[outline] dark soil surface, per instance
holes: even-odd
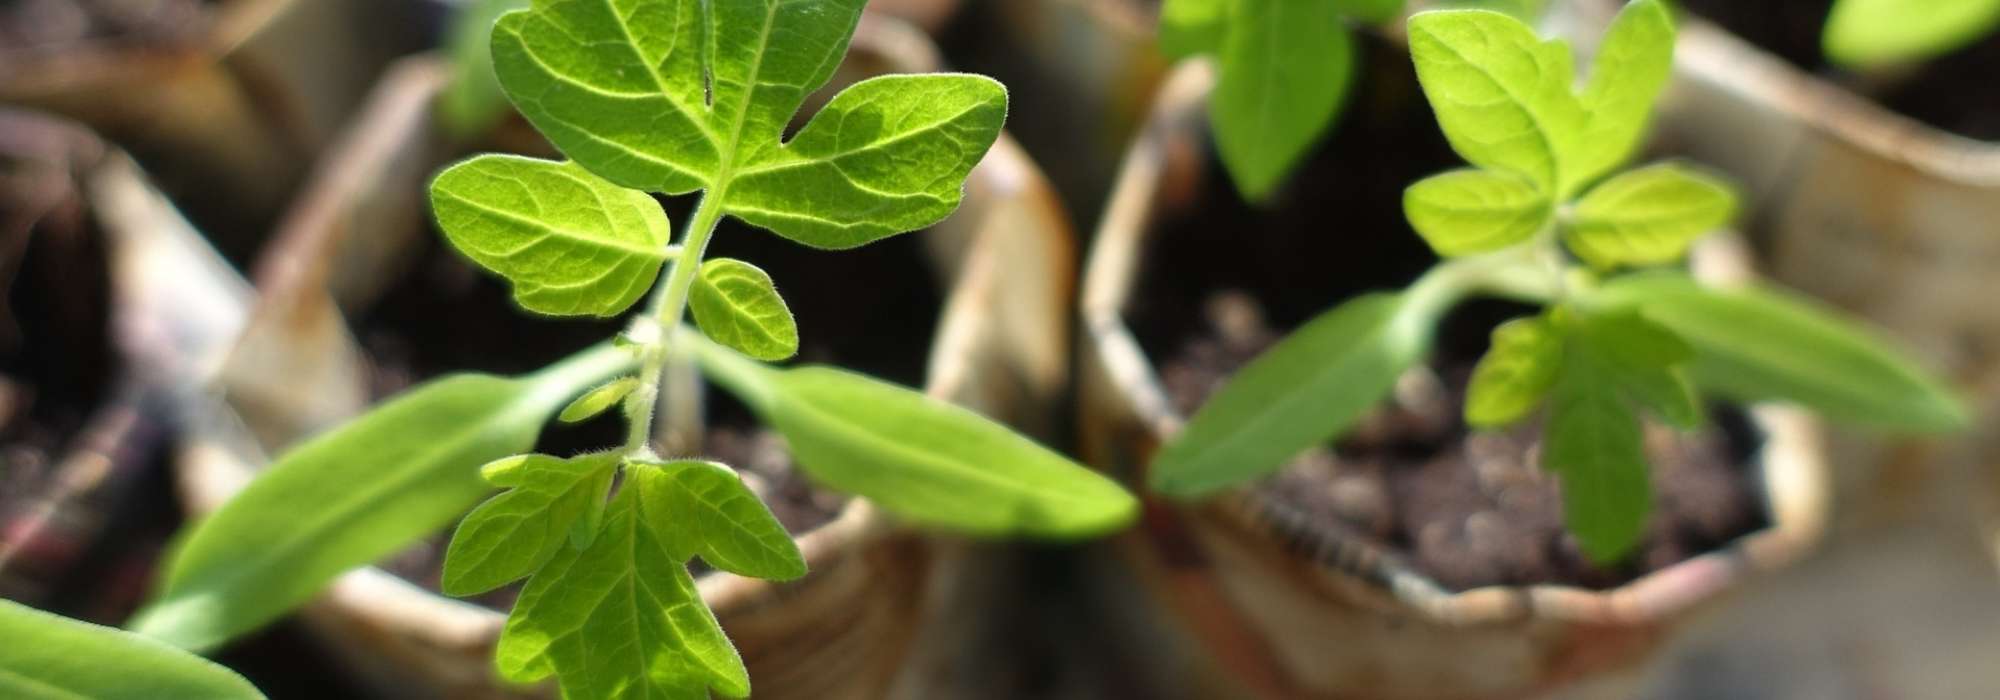
[[[1444,354],[1438,371],[1406,377],[1393,401],[1336,444],[1311,451],[1256,488],[1279,507],[1301,513],[1326,534],[1359,539],[1399,555],[1450,589],[1552,583],[1607,589],[1721,546],[1766,524],[1752,464],[1755,440],[1741,414],[1719,406],[1710,410],[1718,423],[1691,435],[1649,424],[1646,447],[1652,463],[1655,509],[1641,544],[1624,564],[1605,569],[1589,563],[1563,526],[1559,481],[1537,468],[1540,426],[1536,420],[1499,432],[1473,432],[1459,419],[1472,358]],[[1240,293],[1213,295],[1206,311],[1211,331],[1191,338],[1162,364],[1162,379],[1178,409],[1189,415],[1234,372],[1281,337],[1262,322],[1256,302]]]
[[[1982,140],[2000,140],[2000,92],[1993,89],[1993,78],[2000,69],[2000,34],[1989,36],[1974,45],[1907,69],[1907,74],[1886,75],[1880,80],[1866,80],[1830,66],[1822,53],[1820,37],[1833,0],[1746,1],[1742,0],[1684,0],[1684,6],[1800,67],[1874,97],[1891,110],[1954,133]]]
[[[915,233],[846,252],[813,251],[733,222],[725,222],[707,256],[751,260],[771,274],[799,321],[802,346],[798,361],[836,364],[911,386],[921,385],[942,296]],[[622,322],[537,317],[518,310],[501,282],[466,263],[436,234],[422,242],[411,271],[369,312],[355,320],[356,333],[375,362],[373,394],[385,397],[424,380],[456,370],[512,374],[535,370],[620,331]],[[708,391],[704,456],[734,466],[792,534],[799,535],[831,520],[845,503],[845,497],[815,488],[793,466],[781,438],[758,427],[751,413],[723,391]],[[564,456],[614,446],[623,441],[623,422],[608,415],[573,427],[554,422],[545,432],[536,450]],[[384,563],[388,570],[436,591],[450,532],[443,532]],[[495,609],[508,610],[519,590],[519,583],[475,599]],[[674,222],[685,221],[684,201],[668,206]]]

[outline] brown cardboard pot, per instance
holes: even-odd
[[[1678,625],[1750,577],[1790,565],[1820,541],[1827,507],[1817,424],[1792,411],[1759,405],[1751,412],[1765,439],[1759,459],[1771,526],[1740,538],[1727,548],[1695,557],[1612,590],[1592,591],[1560,586],[1490,587],[1455,593],[1389,557],[1373,556],[1362,543],[1288,532],[1253,493],[1240,491],[1197,505],[1150,502],[1141,526],[1114,543],[1119,564],[1107,603],[1164,662],[1159,665],[1190,695],[1340,698],[1524,698],[1559,690],[1617,695]],[[1205,124],[1203,104],[1213,79],[1210,65],[1190,61],[1175,70],[1130,153],[1091,251],[1082,296],[1081,426],[1084,454],[1092,464],[1118,475],[1136,475],[1180,424],[1149,361],[1124,318],[1159,211],[1171,206],[1201,162]],[[1698,267],[1711,274],[1742,258],[1703,250]]]
[[[247,247],[242,237],[261,234],[314,157],[358,104],[386,63],[420,46],[425,3],[396,0],[227,0],[185,3],[188,13],[156,19],[152,37],[86,37],[50,46],[0,48],[0,102],[36,107],[75,119],[133,152],[205,229],[231,249]]]
[[[186,503],[197,513],[214,509],[252,477],[265,450],[362,408],[364,359],[341,316],[371,301],[384,285],[372,251],[400,248],[389,228],[357,225],[407,193],[379,189],[381,181],[419,191],[433,164],[403,162],[429,136],[428,110],[443,73],[431,59],[418,58],[399,66],[333,159],[321,169],[259,267],[260,305],[218,381],[228,397],[180,455],[180,481]],[[863,698],[927,695],[952,662],[952,649],[977,611],[983,560],[979,546],[906,529],[864,501],[854,499],[835,519],[797,538],[812,573],[798,581],[780,584],[719,573],[704,575],[698,584],[749,667],[758,697]],[[910,239],[883,245],[921,245],[944,290],[943,310],[930,345],[925,391],[1008,421],[1038,418],[1066,381],[1067,309],[1074,263],[1073,239],[1065,216],[1036,165],[1005,135],[970,177],[966,202],[952,218]],[[302,612],[307,625],[359,673],[400,696],[503,697],[551,695],[552,688],[509,688],[491,671],[491,655],[504,614],[438,595],[372,566],[344,574]],[[870,17],[857,34],[847,64],[920,71],[936,69],[935,51],[921,33],[892,19]]]

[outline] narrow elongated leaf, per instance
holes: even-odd
[[[531,447],[543,423],[567,400],[588,385],[630,366],[630,355],[616,348],[600,347],[533,375],[515,379],[462,374],[425,383],[345,424],[294,447],[219,510],[193,526],[167,566],[162,592],[130,622],[131,629],[185,648],[206,649],[269,622],[309,599],[337,574],[384,557],[452,522],[488,491],[478,474],[478,465]]]
[[[709,375],[748,403],[786,439],[799,466],[821,484],[868,499],[891,512],[914,521],[981,535],[1020,535],[1053,538],[1076,538],[1103,534],[1128,524],[1137,514],[1137,501],[1112,481],[977,413],[902,387],[838,369],[818,367],[778,370],[759,365],[716,345],[698,341],[700,362]]]
[[[1335,0],[1334,3],[1343,16],[1368,24],[1380,24],[1396,18],[1402,11],[1406,0]]]
[[[606,383],[595,388],[579,397],[564,408],[559,415],[559,420],[568,423],[575,423],[590,419],[617,404],[639,386],[639,379],[635,377],[623,377]]]
[[[239,700],[265,698],[250,683],[228,669],[155,640],[115,629],[64,618],[4,600],[0,602],[0,674],[0,696],[15,700]]]
[[[560,163],[506,155],[483,155],[447,168],[431,183],[431,201],[441,228],[457,250],[513,283],[515,299],[526,309],[548,314],[610,316],[626,310],[650,288],[665,258],[671,232],[667,216],[648,195],[614,186],[571,162]]]
[[[710,690],[732,697],[746,697],[751,687],[741,660],[702,599],[683,561],[642,522],[639,489],[622,489],[607,508],[601,530],[587,549],[565,548],[532,576],[504,627],[496,653],[496,664],[503,677],[520,682],[535,682],[554,674],[566,698],[705,698]]]
[[[1682,273],[1660,272],[1624,276],[1605,285],[1598,293],[1600,305],[1635,309],[1688,342],[1697,352],[1691,375],[1699,386],[1743,400],[1782,400],[1798,403],[1829,418],[1891,430],[1932,432],[1962,429],[1970,419],[1953,391],[1885,338],[1810,300],[1773,289],[1753,287],[1722,289],[1704,288]]]
[[[1834,4],[1823,37],[1824,51],[1835,62],[1850,66],[1864,67],[1928,59],[1967,46],[2000,27],[2000,0],[1840,0]]]
[[[1159,44],[1162,51],[1171,58],[1183,58],[1197,54],[1217,52],[1221,48],[1228,21],[1231,0],[1164,0],[1160,10]]]
[[[788,358],[797,353],[798,337],[795,320],[767,273],[751,264],[733,259],[722,258],[705,261],[697,278],[689,303],[697,324],[709,338],[760,360],[774,361]]]
[[[782,132],[807,95],[822,86],[840,64],[865,0],[551,0],[501,18],[494,31],[494,60],[502,85],[526,117],[563,152],[596,174],[625,187],[675,194],[708,187],[727,213],[809,246],[844,249],[938,222],[957,207],[967,173],[996,139],[1006,112],[1006,90],[991,79],[966,75],[885,76],[856,83],[834,97],[789,143],[781,142]]]
[[[825,249],[846,249],[937,223],[958,207],[965,178],[997,138],[1007,113],[1007,92],[1000,83],[984,76],[929,74],[882,76],[865,80],[842,91],[782,148],[764,152],[736,174],[724,204],[729,213],[802,244]]]
[[[1576,204],[1571,224],[1565,231],[1565,242],[1578,257],[1598,268],[1671,262],[1680,259],[1695,240],[1727,224],[1734,216],[1737,198],[1726,182],[1676,164],[1660,164],[1623,173],[1592,189]]]
[[[1628,554],[1638,541],[1651,508],[1651,492],[1641,424],[1628,403],[1609,387],[1612,381],[1592,361],[1567,361],[1554,393],[1543,445],[1543,467],[1560,476],[1563,494],[1565,524],[1578,539],[1585,554],[1599,564],[1612,564]]]
[[[1332,1],[1300,2],[1285,0],[1238,0],[1220,51],[1220,74],[1209,106],[1219,155],[1245,198],[1257,201],[1266,197],[1332,124],[1351,85],[1356,58],[1354,45]]]
[[[767,580],[792,580],[806,574],[806,564],[792,537],[732,470],[718,463],[688,460],[653,464],[635,464],[631,473],[639,490],[645,522],[669,551],[682,560],[697,555],[716,569]]]
[[[1623,8],[1606,33],[1590,71],[1589,81],[1580,98],[1586,114],[1585,132],[1574,142],[1561,191],[1565,199],[1582,187],[1630,158],[1642,142],[1653,106],[1671,74],[1675,30],[1670,12],[1659,0],[1637,0]]]
[[[1508,15],[1486,10],[1441,10],[1416,14],[1408,22],[1410,48],[1420,81],[1451,147],[1469,162],[1484,168],[1521,174],[1537,184],[1542,191],[1557,194],[1569,176],[1562,161],[1586,123],[1585,112],[1571,86],[1576,79],[1571,51],[1562,41],[1542,41],[1528,26]]]
[[[1511,320],[1495,329],[1489,350],[1476,365],[1469,384],[1464,414],[1469,425],[1479,428],[1501,427],[1516,422],[1539,406],[1561,373],[1563,338],[1546,318],[1535,317]]]
[[[1195,498],[1276,470],[1310,446],[1335,438],[1391,391],[1398,375],[1421,359],[1428,349],[1439,306],[1410,302],[1409,295],[1375,294],[1352,300],[1308,322],[1241,370],[1203,404],[1179,435],[1162,448],[1151,466],[1150,485],[1162,493],[1179,498]]]
[[[527,576],[548,561],[569,539],[572,528],[596,501],[606,496],[617,461],[616,455],[596,454],[567,460],[543,455],[529,455],[507,473],[509,490],[486,501],[462,520],[447,549],[441,588],[447,595],[464,596],[485,592]]]
[[[1527,179],[1510,173],[1464,169],[1431,176],[1406,189],[1404,200],[1405,213],[1412,226],[1440,256],[1451,257],[1488,252],[1511,246],[1530,239],[1550,223],[1553,215],[1552,202]]]

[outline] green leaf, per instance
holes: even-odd
[[[709,689],[731,697],[746,697],[751,687],[741,660],[701,597],[683,562],[650,528],[641,525],[640,489],[621,489],[607,508],[601,530],[587,548],[563,548],[531,577],[501,633],[495,664],[504,678],[523,683],[537,682],[554,673],[566,698],[705,698]]]
[[[671,234],[668,218],[648,195],[611,185],[572,162],[560,163],[507,155],[483,155],[449,167],[431,183],[431,201],[440,226],[452,245],[476,262],[511,281],[516,299],[524,308],[545,314],[612,316],[632,306],[651,286],[665,258]]]
[[[1369,24],[1380,24],[1396,18],[1402,11],[1406,0],[1333,0],[1342,15]]]
[[[601,346],[536,374],[516,379],[459,374],[420,385],[353,420],[294,447],[221,508],[192,527],[166,567],[163,591],[128,624],[133,630],[185,648],[206,649],[257,628],[308,600],[338,574],[389,555],[459,518],[488,491],[475,468],[482,463],[531,448],[543,423],[569,398],[605,376],[628,370],[632,357],[623,350]]]
[[[451,83],[440,97],[439,116],[449,131],[461,138],[469,138],[485,132],[510,109],[493,69],[489,38],[492,27],[500,15],[510,10],[528,7],[528,0],[472,0],[459,5],[452,18],[446,41],[446,51],[450,57],[453,75]]]
[[[802,555],[792,538],[766,506],[729,467],[713,462],[685,460],[661,463],[635,464],[631,473],[639,489],[645,521],[666,548],[682,560],[698,555],[715,569],[767,580],[794,580],[808,571]]]
[[[1465,408],[1466,422],[1476,428],[1493,428],[1511,424],[1521,419],[1540,405],[1560,374],[1563,356],[1563,338],[1546,318],[1520,318],[1500,325],[1492,334],[1491,347],[1475,367],[1469,385]]]
[[[1685,340],[1697,353],[1691,375],[1701,387],[1745,401],[1782,400],[1800,404],[1828,418],[1895,431],[1940,432],[1964,429],[1971,419],[1952,389],[1878,333],[1846,319],[1818,303],[1779,290],[1757,287],[1718,289],[1703,287],[1682,273],[1662,272],[1626,275],[1604,285],[1596,295],[1599,306],[1632,308]]]
[[[847,248],[937,222],[956,208],[966,174],[997,137],[1006,112],[1006,90],[991,79],[965,75],[888,76],[863,81],[837,94],[789,143],[781,142],[783,131],[808,94],[825,84],[844,54],[865,0],[744,0],[722,3],[697,0],[551,0],[503,17],[494,30],[493,56],[502,85],[524,115],[564,153],[592,171],[624,187],[677,194],[707,187],[728,213],[812,247]]]
[[[1568,361],[1552,395],[1542,460],[1543,468],[1561,477],[1565,524],[1578,539],[1586,556],[1600,565],[1620,561],[1638,542],[1651,507],[1651,492],[1641,424],[1628,403],[1609,387],[1614,381],[1599,365],[1588,361]]]
[[[1419,361],[1428,349],[1439,306],[1411,301],[1413,295],[1375,294],[1354,299],[1308,322],[1241,370],[1203,404],[1180,434],[1162,448],[1151,466],[1150,485],[1159,492],[1177,498],[1196,498],[1274,471],[1311,446],[1337,437],[1391,391],[1399,374]]]
[[[2000,26],[2000,0],[1839,0],[1833,7],[1823,35],[1824,51],[1834,62],[1853,67],[1866,67],[1928,59],[1968,46]]]
[[[568,539],[573,525],[607,494],[618,460],[614,454],[593,454],[567,460],[543,455],[528,455],[505,472],[509,490],[486,501],[464,518],[448,545],[441,588],[447,595],[462,596],[480,594],[527,576],[552,558]]]
[[[1333,3],[1320,0],[1239,0],[1222,44],[1218,80],[1209,106],[1219,155],[1245,198],[1258,201],[1268,196],[1332,124],[1352,83],[1357,51]]]
[[[1674,333],[1629,310],[1594,314],[1573,324],[1575,340],[1570,356],[1592,364],[1607,387],[1615,387],[1671,424],[1684,429],[1697,428],[1702,421],[1701,409],[1692,387],[1683,374],[1683,366],[1695,358],[1694,350]]]
[[[713,343],[695,340],[700,362],[711,378],[740,397],[785,438],[799,466],[815,480],[834,489],[868,499],[887,510],[910,520],[980,535],[1021,535],[1054,538],[1081,538],[1105,533],[1127,525],[1137,514],[1137,501],[1112,481],[972,411],[905,388],[839,369],[816,367],[776,370],[750,361]]]
[[[1517,173],[1531,180],[1544,192],[1559,196],[1571,176],[1562,160],[1584,130],[1587,115],[1571,87],[1576,79],[1571,51],[1562,41],[1542,41],[1528,26],[1508,15],[1486,10],[1443,10],[1417,13],[1408,22],[1410,48],[1422,86],[1450,144],[1466,161],[1487,169]]]
[[[1510,173],[1463,169],[1439,174],[1418,182],[1407,189],[1404,198],[1405,213],[1412,226],[1440,256],[1451,257],[1488,252],[1511,246],[1530,239],[1548,225],[1553,214],[1552,202],[1525,178]]]
[[[1578,257],[1597,268],[1666,263],[1680,259],[1695,240],[1727,224],[1734,217],[1737,199],[1729,184],[1695,170],[1675,164],[1660,164],[1620,174],[1593,189],[1575,204],[1571,225],[1565,229],[1565,242]]]
[[[640,380],[635,377],[623,377],[606,383],[591,390],[570,403],[561,412],[557,418],[566,423],[575,423],[587,420],[616,405],[640,385]]]
[[[795,320],[767,273],[753,265],[739,260],[720,258],[703,263],[690,297],[689,305],[697,324],[709,338],[760,360],[773,361],[789,358],[798,351],[798,336]]]
[[[845,249],[937,223],[958,207],[965,178],[996,139],[1007,112],[1007,92],[999,82],[981,76],[931,74],[884,76],[865,80],[842,91],[783,148],[762,153],[736,174],[724,202],[728,213],[802,244],[825,249]]]
[[[1676,31],[1669,11],[1659,0],[1638,0],[1627,5],[1615,18],[1602,41],[1580,101],[1586,113],[1586,128],[1567,157],[1566,178],[1562,191],[1566,196],[1628,160],[1642,143],[1653,106],[1670,78]]]
[[[1226,29],[1231,0],[1164,0],[1160,10],[1159,44],[1162,52],[1169,57],[1178,59],[1198,54],[1220,51]]]
[[[228,700],[265,698],[247,681],[228,669],[146,637],[50,614],[6,600],[0,600],[0,679],[0,696],[15,700]]]

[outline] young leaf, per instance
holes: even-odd
[[[689,300],[689,305],[698,326],[709,338],[760,360],[774,361],[788,358],[797,353],[798,337],[795,320],[767,273],[751,264],[738,260],[719,257],[703,263]]]
[[[558,419],[566,423],[575,423],[587,420],[616,405],[639,386],[640,380],[635,377],[623,377],[606,383],[595,388],[568,404],[559,414]]]
[[[1641,144],[1655,102],[1671,75],[1675,30],[1670,13],[1659,0],[1638,0],[1627,5],[1616,17],[1604,37],[1580,101],[1586,113],[1586,129],[1576,141],[1565,168],[1564,197],[1626,161]]]
[[[607,507],[601,530],[587,548],[560,548],[557,555],[533,574],[505,625],[496,650],[496,666],[504,678],[530,684],[554,674],[566,698],[703,698],[710,689],[730,697],[747,697],[751,688],[744,665],[702,599],[682,559],[641,522],[639,489],[621,489]]]
[[[782,132],[807,95],[824,84],[837,67],[861,14],[864,0],[634,0],[607,2],[549,1],[502,17],[494,31],[493,52],[502,86],[527,118],[563,152],[596,174],[625,187],[676,194],[706,187],[728,213],[809,246],[844,249],[937,222],[957,207],[966,174],[997,137],[1006,112],[1006,90],[991,79],[966,75],[887,76],[863,81],[841,92],[788,143],[781,143]]]
[[[1168,57],[1177,59],[1199,54],[1219,51],[1225,35],[1231,0],[1165,0],[1160,8],[1159,46]]]
[[[1824,51],[1833,62],[1854,67],[1864,67],[1928,59],[1968,45],[2000,26],[2000,0],[1840,0],[1834,4],[1823,37]]]
[[[648,195],[614,186],[572,162],[553,162],[506,155],[483,155],[447,168],[431,183],[431,201],[441,228],[457,250],[513,283],[515,299],[526,309],[546,314],[612,316],[627,309],[650,288],[664,260],[671,233],[667,217]]]
[[[1203,404],[1178,436],[1164,446],[1152,462],[1149,484],[1157,491],[1178,498],[1195,498],[1275,470],[1312,445],[1337,437],[1389,392],[1400,374],[1421,359],[1429,347],[1432,327],[1440,310],[1435,305],[1411,303],[1411,295],[1377,294],[1355,299],[1308,322],[1244,368]]]
[[[1595,302],[1605,307],[1634,309],[1685,340],[1696,352],[1691,375],[1704,388],[1744,400],[1782,400],[1798,403],[1826,417],[1897,431],[1939,432],[1963,429],[1970,419],[1954,392],[1890,342],[1814,302],[1771,288],[1710,289],[1677,272],[1629,274],[1599,288]]]
[[[1676,164],[1660,164],[1623,173],[1595,187],[1575,205],[1572,221],[1563,234],[1567,245],[1579,258],[1599,269],[1628,265],[1660,264],[1679,260],[1696,239],[1728,223],[1734,216],[1737,201],[1733,191],[1725,182]]]
[[[1616,379],[1606,376],[1597,364],[1587,361],[1565,361],[1563,375],[1554,388],[1542,455],[1543,468],[1561,477],[1565,525],[1577,537],[1586,556],[1601,565],[1618,561],[1638,542],[1651,507],[1651,493],[1641,425],[1629,404],[1609,387]]]
[[[458,518],[489,490],[475,470],[478,465],[531,447],[543,423],[570,397],[605,376],[626,370],[632,358],[620,349],[600,347],[538,373],[515,379],[460,374],[415,387],[368,413],[293,448],[231,500],[188,532],[166,569],[163,591],[128,624],[133,630],[185,648],[206,649],[269,622],[309,599],[334,576],[392,553]]]
[[[1491,347],[1474,369],[1466,398],[1465,419],[1474,428],[1492,428],[1513,424],[1538,407],[1560,374],[1563,356],[1563,338],[1546,318],[1520,318],[1500,325],[1492,334]]]
[[[1574,339],[1569,356],[1591,364],[1597,372],[1596,379],[1604,383],[1604,390],[1617,389],[1677,427],[1691,429],[1699,426],[1702,416],[1698,401],[1681,368],[1695,357],[1693,349],[1675,334],[1635,313],[1614,311],[1596,314],[1572,323]]]
[[[1410,224],[1440,256],[1451,257],[1488,252],[1511,246],[1533,237],[1549,224],[1554,210],[1550,199],[1525,178],[1510,173],[1468,169],[1461,169],[1429,177],[1409,187],[1405,192],[1404,209]]]
[[[464,518],[448,544],[441,587],[447,595],[465,596],[483,593],[526,576],[550,560],[567,541],[575,523],[607,494],[617,462],[616,455],[594,454],[565,460],[544,455],[527,455],[505,474],[509,490],[486,501]]]
[[[894,385],[835,368],[813,367],[778,370],[757,364],[712,343],[696,340],[699,360],[712,378],[750,404],[764,420],[785,437],[799,466],[816,480],[842,492],[867,498],[889,511],[911,520],[980,535],[1021,535],[1056,538],[1080,538],[1105,533],[1127,525],[1137,514],[1137,501],[1114,482],[970,410]]]
[[[1220,71],[1209,108],[1219,155],[1245,198],[1264,200],[1333,122],[1352,82],[1356,49],[1332,1],[1238,0],[1220,51]]]
[[[653,464],[636,464],[630,473],[639,490],[644,521],[668,550],[681,560],[697,555],[716,569],[760,579],[786,581],[805,575],[807,566],[793,539],[764,504],[733,471],[719,463],[685,460]]]
[[[1571,176],[1561,160],[1586,123],[1586,114],[1571,86],[1576,79],[1570,48],[1560,41],[1542,41],[1529,27],[1509,15],[1485,10],[1444,10],[1419,13],[1408,22],[1410,48],[1421,84],[1453,149],[1469,162],[1487,169],[1517,173],[1530,179],[1544,192],[1556,196]]]
[[[224,667],[146,637],[50,614],[6,600],[0,600],[0,679],[0,696],[16,700],[260,700],[265,697],[245,679]]]

